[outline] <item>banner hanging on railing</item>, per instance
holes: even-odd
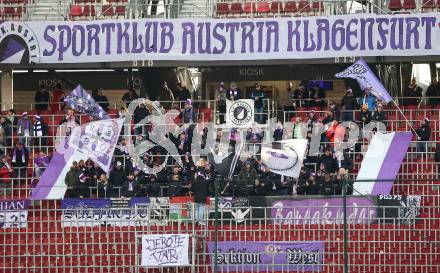
[[[343,224],[343,199],[340,195],[336,197],[320,198],[314,198],[306,197],[302,200],[283,199],[279,200],[267,201],[271,208],[271,218],[274,224],[289,225],[316,224]],[[376,221],[376,206],[375,201],[369,196],[363,197],[347,197],[347,220],[349,224],[369,224]]]
[[[142,251],[141,266],[154,267],[187,266],[189,265],[189,234],[150,234],[142,236]]]
[[[0,228],[27,228],[27,221],[29,201],[27,200],[2,200],[0,203]]]
[[[145,208],[141,208],[135,209],[135,206],[141,204],[149,204],[149,198],[143,198],[119,199],[64,199],[61,204],[62,212],[62,227],[96,226],[106,225],[113,226],[131,226],[146,225],[151,216],[149,214],[149,210]]]
[[[385,15],[361,14],[326,17],[256,18],[224,19],[159,19],[76,21],[70,22],[24,21],[20,22],[6,21],[0,24],[2,35],[0,39],[0,63],[84,63],[118,61],[187,60],[204,61],[284,59],[301,59],[373,56],[415,56],[440,55],[440,29],[438,24],[440,13],[422,13],[420,14],[401,14]]]
[[[284,271],[288,272],[297,271],[299,272],[308,271],[318,272],[322,270],[324,250],[324,242],[287,242],[279,241],[267,242],[237,241],[227,241],[225,242],[218,242],[216,250],[214,242],[208,242],[208,249],[211,256],[211,260],[214,265],[214,252],[217,251],[217,258],[218,272],[267,272]]]
[[[416,224],[420,218],[421,212],[421,201],[422,199],[420,195],[378,195],[378,218],[380,222],[385,223],[412,225]]]

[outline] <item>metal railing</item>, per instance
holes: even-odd
[[[223,206],[215,208],[215,199],[211,198],[204,210],[200,225],[196,223],[195,206],[191,199],[151,199],[133,207],[111,207],[95,208],[84,200],[68,207],[61,201],[34,201],[25,209],[1,209],[2,225],[0,229],[0,267],[3,272],[191,272],[220,272],[347,272],[394,272],[409,273],[420,272],[435,273],[440,271],[440,202],[439,183],[433,184],[428,181],[420,181],[416,186],[397,180],[395,187],[404,183],[408,190],[398,195],[394,192],[386,196],[360,196],[356,199],[317,196],[304,198],[294,197],[252,197],[229,200],[218,198]],[[163,266],[151,265],[147,268],[141,265],[142,235],[155,235],[186,234],[190,236],[188,254],[189,266]],[[260,259],[250,259],[248,263],[240,262],[240,253],[257,255]],[[297,255],[281,259],[276,256],[289,256],[285,246],[297,249]],[[18,212],[27,215],[19,219],[10,217]],[[318,255],[318,259],[307,262],[307,255]],[[257,245],[263,245],[263,250],[258,250]],[[242,217],[236,217],[238,212],[242,212]],[[312,248],[316,243],[322,247]],[[326,206],[320,205],[323,200]]]
[[[200,6],[192,3],[186,3],[182,0],[172,1],[165,0],[156,2],[144,2],[134,1],[114,3],[104,3],[101,1],[83,3],[71,1],[63,2],[59,2],[56,7],[45,4],[31,2],[24,4],[0,4],[0,9],[6,7],[23,8],[20,14],[13,15],[3,14],[3,17],[11,19],[19,17],[22,20],[32,20],[32,14],[36,8],[47,8],[55,11],[56,15],[60,16],[66,20],[73,19],[70,15],[70,7],[73,5],[91,5],[95,8],[94,12],[82,17],[77,16],[76,20],[87,19],[108,19],[117,15],[106,15],[105,11],[100,9],[105,5],[111,4],[115,6],[126,6],[126,12],[122,17],[129,18],[170,18],[195,17],[189,13],[181,13],[181,10],[185,7],[203,14],[203,17],[221,17],[226,15],[217,12],[217,4],[225,1],[207,1],[204,5]],[[296,11],[287,13],[296,16],[326,16],[350,14],[364,13],[379,14],[387,14],[392,13],[384,3],[378,3],[368,2],[364,5],[356,3],[353,1],[310,1],[309,6],[301,7]],[[279,17],[286,13],[281,10],[260,13],[257,9],[250,8],[250,10],[242,13],[235,14],[236,16],[257,17],[265,16],[270,17]],[[429,8],[426,1],[418,0],[416,3],[416,9],[405,9],[404,11],[408,13],[417,13],[435,10],[438,8]],[[257,6],[260,1],[246,1],[242,0],[233,2],[240,3],[244,6],[252,4]],[[151,13],[151,10],[158,10],[158,8],[163,9],[163,13],[155,14]],[[314,9],[312,5],[316,2],[324,6],[321,8]],[[276,1],[282,5],[289,1]],[[275,1],[268,1],[270,4]]]

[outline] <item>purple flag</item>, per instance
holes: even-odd
[[[85,160],[90,159],[97,163],[106,172],[108,172],[113,154],[117,143],[124,119],[111,119],[91,122],[74,128],[70,137],[64,137],[62,141],[56,146],[56,151],[53,156],[49,165],[41,177],[35,189],[32,190],[30,200],[62,199],[67,189],[65,182],[65,177],[71,166],[73,161]]]
[[[102,108],[94,99],[91,95],[86,92],[80,84],[63,100],[67,105],[77,111],[91,116],[96,120],[107,119],[111,119],[107,114]]]
[[[342,72],[335,74],[335,77],[340,78],[351,78],[357,80],[362,90],[366,90],[367,89],[377,98],[388,103],[393,100],[385,88],[369,67],[362,58],[353,64]]]
[[[217,256],[218,272],[271,272],[280,271],[287,272],[296,271],[300,272],[307,271],[312,271],[317,272],[322,271],[324,251],[324,242],[320,241],[300,242],[268,241],[255,242],[251,241],[224,241],[218,242],[216,250],[214,242],[208,242],[208,249],[211,256],[212,264],[214,256],[213,253],[217,250]]]
[[[369,195],[390,194],[393,184],[412,139],[412,132],[393,132],[391,133],[375,133],[370,143],[367,151],[364,157],[354,185],[354,195],[365,194]]]

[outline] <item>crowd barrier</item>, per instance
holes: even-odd
[[[379,196],[350,196],[345,198],[322,196],[311,197],[291,196],[261,197],[218,197],[216,210],[214,197],[208,200],[201,223],[195,222],[194,205],[190,197],[170,198],[97,199],[67,199],[59,201],[38,201],[12,200],[0,202],[1,225],[0,230],[0,268],[2,272],[193,272],[361,272],[435,273],[440,271],[440,207],[439,182],[421,181],[416,185],[407,184],[404,193],[397,189],[404,181],[397,181],[392,193]],[[158,245],[158,240],[171,240],[168,245]],[[180,241],[178,245],[172,243],[171,239]]]

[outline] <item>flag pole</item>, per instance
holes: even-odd
[[[392,99],[392,100],[394,104],[402,115],[403,116],[407,123],[410,127],[414,133],[417,137],[418,139],[419,137],[419,135],[418,135],[410,122],[406,117],[403,112],[400,108],[396,103],[394,99]]]

